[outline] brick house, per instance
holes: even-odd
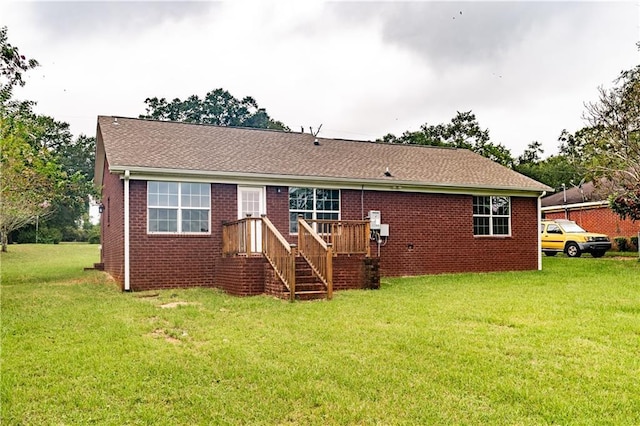
[[[266,293],[293,298],[304,292],[331,295],[332,289],[376,287],[380,276],[539,269],[541,264],[538,231],[540,212],[539,200],[548,187],[467,150],[319,138],[303,133],[200,125],[105,116],[98,117],[95,183],[101,190],[101,264],[126,291],[189,286],[219,287],[232,294],[249,295]]]
[[[608,201],[596,190],[593,182],[588,182],[579,187],[575,187],[541,198],[541,209],[543,217],[549,219],[567,219],[575,221],[578,225],[591,232],[595,232],[609,235],[612,240],[616,237],[628,237],[637,236],[640,231],[640,223],[635,223],[628,219],[623,220],[610,209]]]

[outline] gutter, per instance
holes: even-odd
[[[581,208],[595,208],[609,205],[608,201],[594,201],[592,202],[588,202],[569,204],[557,205],[542,207],[541,210],[543,212],[551,212],[560,211],[558,212],[564,211],[568,209]]]
[[[542,198],[546,195],[546,191],[543,191],[538,198],[537,205],[537,226],[536,230],[537,236],[537,241],[538,265],[538,270],[541,271],[542,269],[542,250],[541,241],[542,235],[540,231],[542,216],[541,212],[542,212],[541,202]]]

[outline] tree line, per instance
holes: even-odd
[[[89,199],[99,196],[92,183],[95,158],[95,138],[83,135],[74,138],[67,123],[33,112],[34,102],[13,99],[13,88],[25,85],[23,74],[39,65],[36,59],[26,57],[8,42],[7,27],[1,27],[0,33],[0,235],[2,250],[6,251],[10,235],[19,242],[34,242],[40,232],[40,242],[74,241],[99,238],[98,228],[89,222]],[[516,157],[503,145],[491,140],[489,130],[481,127],[473,111],[458,112],[448,123],[434,124],[425,123],[416,131],[406,131],[400,136],[389,134],[379,138],[379,142],[436,146],[468,149],[556,189],[587,180],[593,180],[609,197],[611,209],[623,218],[640,220],[640,66],[620,73],[611,88],[599,87],[597,101],[585,104],[584,120],[587,126],[573,133],[563,130],[558,139],[559,153],[543,158],[544,151],[538,141],[531,142],[522,154]],[[139,118],[229,126],[249,127],[291,131],[285,124],[272,118],[251,96],[239,99],[220,87],[201,97],[193,95],[185,99],[145,98],[146,112]]]

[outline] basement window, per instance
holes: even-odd
[[[148,233],[189,234],[210,233],[210,184],[177,182],[149,181],[147,185]]]
[[[297,219],[300,214],[307,220],[339,220],[340,216],[340,191],[335,189],[301,188],[289,187],[289,209],[290,215],[289,232],[295,235],[298,231],[298,226]]]
[[[510,197],[496,196],[473,196],[473,230],[475,236],[506,236],[510,235]]]

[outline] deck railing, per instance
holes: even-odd
[[[284,238],[267,217],[263,215],[262,220],[262,245],[263,253],[287,288],[288,288],[291,301],[295,300],[295,254],[292,250],[291,246]]]
[[[223,256],[243,255],[250,256],[255,253],[260,253],[264,255],[289,291],[292,301],[295,296],[295,253],[291,246],[277,230],[266,216],[259,218],[249,217],[223,224]]]
[[[307,261],[316,275],[324,284],[327,290],[327,298],[331,300],[333,289],[333,253],[331,244],[324,241],[302,217],[298,217],[298,251]]]
[[[258,253],[262,252],[260,237],[262,229],[261,218],[248,217],[239,220],[223,223],[223,255],[228,256],[230,255],[245,254],[249,256],[254,253]]]
[[[349,221],[321,220],[313,220],[307,219],[306,222],[310,224],[320,237],[326,242],[332,245],[334,255],[341,254],[364,254],[370,258],[370,222],[354,220]]]

